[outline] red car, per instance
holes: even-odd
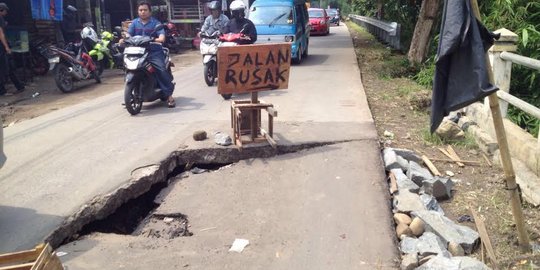
[[[309,19],[311,27],[311,32],[309,33],[315,34],[319,34],[328,35],[330,32],[329,17],[324,9],[316,8],[309,8],[308,11],[309,15]]]

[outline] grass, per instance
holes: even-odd
[[[420,130],[421,137],[426,144],[431,145],[437,146],[444,145],[450,145],[468,148],[473,149],[477,149],[478,147],[475,140],[474,135],[468,132],[465,132],[465,138],[462,140],[446,140],[440,137],[436,134],[430,132],[429,127],[426,127]]]

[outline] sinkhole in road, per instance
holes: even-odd
[[[126,235],[140,235],[153,238],[159,238],[172,239],[178,237],[194,235],[189,230],[189,225],[188,216],[181,213],[174,213],[165,215],[155,214],[154,212],[160,205],[160,198],[162,193],[172,184],[191,174],[195,174],[206,173],[218,170],[223,167],[231,164],[191,164],[187,163],[176,167],[172,172],[168,174],[165,181],[154,183],[148,191],[137,197],[129,200],[122,205],[106,218],[94,221],[84,226],[73,239],[96,232]]]
[[[155,209],[160,206],[161,200],[155,198],[165,193],[171,185],[192,173],[195,174],[218,170],[226,166],[245,160],[256,158],[268,158],[314,148],[341,143],[350,142],[350,140],[343,141],[313,142],[300,144],[278,145],[277,149],[269,146],[260,146],[240,148],[208,148],[190,149],[181,146],[178,150],[174,151],[166,158],[157,164],[153,164],[137,168],[132,171],[130,179],[110,193],[96,196],[84,205],[75,213],[69,217],[50,234],[45,240],[55,248],[78,239],[82,236],[95,232],[131,235],[143,235],[149,237],[171,238],[192,235],[189,231],[189,217],[182,213],[169,213],[165,216],[160,216],[155,213]]]

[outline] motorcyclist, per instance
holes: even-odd
[[[257,32],[255,26],[251,20],[245,18],[245,12],[246,6],[242,0],[234,0],[230,5],[230,9],[232,14],[232,18],[226,26],[225,33],[238,33],[242,32],[246,37],[239,43],[242,44],[252,44],[256,42],[257,38]]]
[[[221,3],[217,1],[213,1],[208,4],[209,10],[210,8],[211,14],[205,20],[201,29],[201,33],[213,34],[217,31],[224,33],[225,28],[229,21],[228,17],[226,15],[222,14]]]
[[[163,91],[164,95],[167,100],[168,107],[171,108],[176,107],[175,100],[172,96],[174,89],[173,78],[167,70],[165,63],[165,55],[162,46],[150,46],[149,51],[148,60],[156,70],[155,74],[159,88]],[[127,37],[136,36],[148,36],[154,32],[155,27],[160,23],[158,20],[151,16],[151,3],[143,1],[138,3],[138,13],[139,17],[133,20],[128,29],[127,33]],[[158,37],[153,41],[164,44],[165,40],[165,33],[163,29],[155,33]]]

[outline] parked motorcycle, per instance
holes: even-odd
[[[89,52],[89,54],[97,64],[98,68],[98,73],[101,75],[104,69],[111,68],[116,68],[123,69],[123,55],[121,51],[121,47],[118,43],[118,38],[114,35],[107,31],[101,33],[101,38],[94,46]]]
[[[165,34],[166,40],[164,44],[165,47],[169,49],[172,53],[178,53],[182,47],[182,42],[180,33],[177,29],[176,25],[172,23],[167,23],[165,26]]]
[[[46,53],[47,47],[45,39],[37,39],[29,42],[30,54],[30,64],[33,74],[43,76],[48,72],[49,68],[48,57],[47,59]]]
[[[131,115],[136,115],[141,111],[143,102],[151,102],[160,99],[165,102],[167,99],[159,88],[157,81],[154,74],[156,70],[147,59],[149,52],[150,46],[159,46],[163,48],[166,56],[165,63],[168,71],[172,78],[171,67],[174,66],[169,57],[169,49],[162,47],[162,43],[153,42],[150,36],[134,36],[125,40],[124,61],[126,72],[124,97],[125,107]],[[163,29],[165,25],[159,24],[154,30],[151,36],[156,32]]]
[[[204,73],[204,77],[205,81],[208,86],[213,86],[218,75],[217,56],[217,52],[219,47],[230,46],[237,46],[240,42],[242,40],[246,39],[246,36],[242,32],[238,33],[234,33],[222,34],[218,32],[215,32],[211,34],[201,33],[200,51],[203,56]],[[227,100],[231,98],[233,94],[222,94],[222,97]]]
[[[94,79],[97,83],[101,83],[101,79],[96,67],[96,65],[92,59],[84,50],[82,44],[76,44],[72,47],[77,49],[78,53],[76,54],[69,50],[58,48],[54,46],[49,46],[47,51],[48,61],[50,68],[54,74],[55,82],[60,91],[67,93],[73,91],[74,87],[74,82],[91,79]]]

